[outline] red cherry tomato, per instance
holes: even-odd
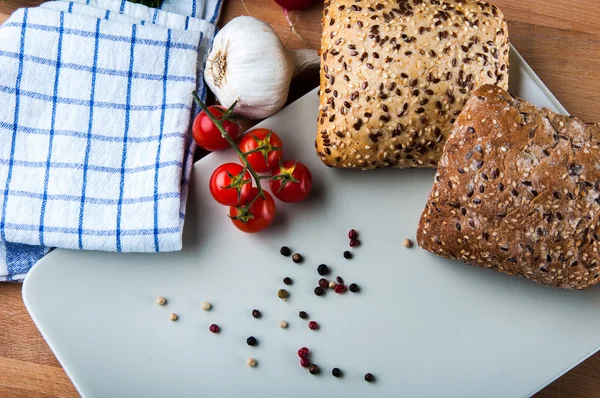
[[[242,152],[246,153],[262,146],[262,149],[247,155],[247,159],[253,169],[259,173],[265,173],[270,171],[277,166],[282,157],[283,147],[282,142],[278,135],[270,130],[261,128],[251,131],[243,136],[238,146]]]
[[[264,191],[265,199],[257,198],[249,209],[244,209],[239,206],[231,206],[229,213],[230,216],[234,225],[240,230],[247,233],[252,233],[259,232],[267,228],[272,222],[276,213],[276,208],[275,203],[271,195],[268,192]],[[258,188],[252,187],[246,203],[252,202],[252,201],[258,194]]]
[[[197,145],[209,151],[214,151],[226,149],[230,146],[226,139],[223,138],[219,130],[216,126],[210,119],[204,111],[201,111],[195,119],[192,127],[193,137]],[[208,108],[210,112],[220,120],[225,130],[234,141],[237,137],[239,132],[239,126],[230,120],[223,120],[223,115],[226,111],[226,109],[220,106],[210,106]]]
[[[302,163],[298,161],[292,161],[288,160],[283,162],[280,166],[272,171],[271,175],[278,178],[270,180],[270,188],[275,197],[284,202],[292,203],[304,200],[308,195],[312,187],[312,176],[310,170]]]
[[[236,206],[246,201],[252,187],[252,180],[248,171],[244,172],[244,167],[236,163],[227,163],[218,167],[213,173],[210,179],[209,186],[210,191],[214,199],[220,204],[228,206]]]

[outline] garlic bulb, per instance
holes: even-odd
[[[253,17],[241,16],[232,20],[215,36],[212,49],[208,57],[204,75],[206,82],[221,104],[227,108],[237,100],[235,113],[251,119],[261,119],[270,116],[282,108],[286,101],[292,77],[307,68],[318,67],[320,61],[316,51],[310,50],[286,50],[276,32],[267,24]]]

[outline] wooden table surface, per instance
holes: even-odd
[[[598,9],[598,0],[494,0],[503,11],[509,22],[509,29],[512,42],[531,66],[570,113],[590,121],[600,121],[600,13]],[[77,396],[75,389],[37,330],[25,309],[21,297],[21,284],[0,284],[0,397],[62,397]],[[289,48],[319,47],[321,2],[299,14],[296,28],[303,41],[292,34],[279,8],[270,0],[244,0],[245,7],[241,0],[226,0],[221,22],[224,23],[236,16],[249,14],[269,22],[279,33],[283,41]],[[593,356],[536,395],[544,398],[575,397],[588,398],[600,396],[600,353]],[[43,0],[0,0],[0,24],[15,8],[39,4]],[[297,97],[315,87],[318,82],[314,76],[309,76],[293,83],[292,97]]]

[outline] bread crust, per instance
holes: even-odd
[[[476,90],[459,117],[447,142],[429,198],[418,227],[417,239],[420,246],[433,253],[513,275],[523,276],[549,286],[572,289],[584,289],[600,281],[599,253],[600,237],[600,169],[598,161],[600,153],[600,124],[586,123],[576,118],[563,116],[513,97],[499,87],[485,86]]]
[[[495,6],[475,0],[403,0],[393,1],[369,0],[333,0],[327,2],[323,16],[323,32],[321,48],[320,103],[316,148],[319,157],[327,166],[369,169],[381,167],[435,167],[442,153],[443,146],[454,121],[475,87],[490,83],[507,89],[509,48],[508,31],[502,12]]]

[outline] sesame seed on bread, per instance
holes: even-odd
[[[481,1],[469,0],[403,0],[393,1],[369,0],[328,0],[324,11],[321,50],[321,73],[319,123],[316,144],[318,156],[327,166],[369,169],[381,167],[435,167],[442,153],[443,146],[454,121],[474,89],[485,84],[494,84],[506,89],[508,85],[508,60],[509,46],[507,26],[502,13],[497,7]]]
[[[572,289],[584,289],[600,282],[600,223],[600,169],[597,164],[600,153],[600,124],[586,123],[576,118],[559,115],[512,96],[501,88],[487,85],[477,89],[456,121],[446,144],[429,198],[419,224],[417,237],[419,246],[433,253],[483,267],[491,268],[508,274],[522,276],[549,286]]]

